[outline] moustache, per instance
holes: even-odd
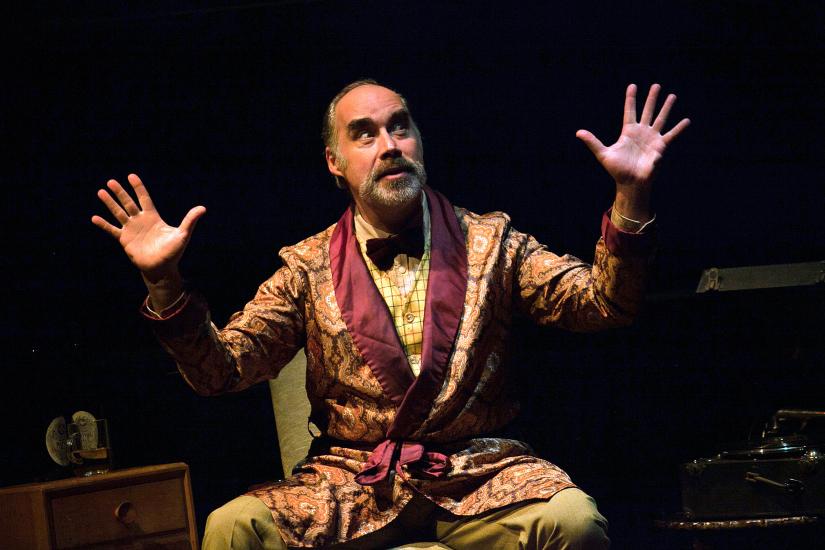
[[[418,174],[419,172],[419,166],[416,164],[402,157],[398,157],[384,162],[377,166],[374,172],[374,180],[377,180],[387,175],[403,172]]]

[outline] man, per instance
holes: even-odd
[[[655,168],[668,144],[689,124],[687,119],[662,133],[675,97],[670,94],[654,119],[659,86],[653,85],[637,123],[635,84],[627,88],[622,135],[608,148],[586,130],[577,133],[616,182],[616,202],[604,218],[593,265],[551,253],[529,236],[514,230],[504,213],[477,215],[454,206],[426,184],[421,137],[403,97],[372,81],[358,81],[344,88],[329,105],[324,132],[328,169],[351,196],[353,205],[328,229],[280,252],[284,266],[261,285],[255,298],[220,331],[211,323],[204,298],[184,287],[177,265],[204,207],[192,208],[177,229],[164,224],[138,176],[129,175],[139,206],[114,179],[107,184],[119,203],[103,189],[97,193],[121,225],[120,229],[95,215],[91,221],[117,238],[147,284],[149,295],[142,308],[163,345],[173,355],[187,383],[203,396],[238,390],[274,376],[302,346],[307,353],[307,383],[313,419],[323,432],[306,461],[291,477],[254,490],[214,512],[208,520],[204,548],[266,548],[307,547],[378,548],[414,540],[437,539],[450,548],[606,548],[606,522],[593,503],[557,466],[534,456],[529,446],[507,435],[507,426],[517,414],[518,403],[507,368],[507,336],[514,313],[526,314],[539,323],[590,331],[629,322],[639,306],[650,233],[649,196]]]

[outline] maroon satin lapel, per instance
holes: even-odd
[[[449,358],[463,312],[467,282],[467,258],[465,238],[452,206],[444,196],[429,188],[425,188],[431,217],[431,242],[430,267],[425,306],[425,316],[420,374],[417,378],[413,376],[388,309],[361,256],[354,233],[352,209],[348,209],[338,222],[330,241],[330,261],[336,301],[353,340],[387,396],[398,406],[396,417],[387,434],[387,438],[403,438],[413,432],[427,416],[446,376]]]
[[[421,371],[407,392],[393,422],[387,434],[387,438],[403,438],[413,432],[428,415],[433,403],[441,388],[447,372],[450,354],[456,337],[464,307],[467,284],[467,264],[466,239],[452,206],[443,195],[425,186],[431,219],[431,242],[430,267],[425,306],[424,329],[422,346]]]
[[[384,392],[397,407],[401,404],[407,391],[414,379],[389,311],[372,278],[360,253],[354,233],[352,208],[348,208],[337,223],[330,242],[330,264],[336,301],[349,332],[362,356],[381,385]]]

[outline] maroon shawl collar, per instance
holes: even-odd
[[[467,282],[467,258],[465,238],[452,206],[444,196],[425,186],[431,218],[431,244],[430,267],[426,299],[420,375],[416,379],[413,375],[387,306],[376,287],[360,253],[354,232],[352,208],[347,209],[337,224],[330,241],[330,263],[336,300],[344,321],[359,351],[378,380],[384,392],[398,408],[395,419],[386,434],[387,440],[402,440],[414,432],[426,418],[446,376],[450,355],[463,311]],[[392,449],[383,448],[383,454],[392,454]]]

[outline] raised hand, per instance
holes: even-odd
[[[650,188],[661,159],[670,143],[690,124],[689,118],[683,119],[670,130],[663,133],[670,111],[677,98],[673,93],[668,95],[657,116],[654,118],[657,100],[661,87],[658,83],[652,85],[644,105],[641,117],[637,122],[636,98],[637,88],[635,84],[630,84],[626,92],[622,130],[618,140],[610,146],[606,146],[590,132],[586,130],[579,130],[575,135],[584,142],[615,181],[617,185],[617,206],[621,206],[627,216],[643,216],[647,214]]]
[[[141,271],[152,293],[152,285],[171,286],[179,286],[178,264],[189,241],[197,221],[207,210],[202,206],[196,206],[188,212],[178,227],[170,226],[161,218],[154,205],[148,192],[138,176],[130,173],[128,180],[138,199],[137,204],[123,187],[115,180],[108,180],[107,185],[110,192],[100,188],[97,195],[119,223],[120,228],[95,215],[91,219],[92,223],[116,238],[133,264]],[[159,307],[167,297],[158,295]],[[171,288],[172,293],[177,289]]]

